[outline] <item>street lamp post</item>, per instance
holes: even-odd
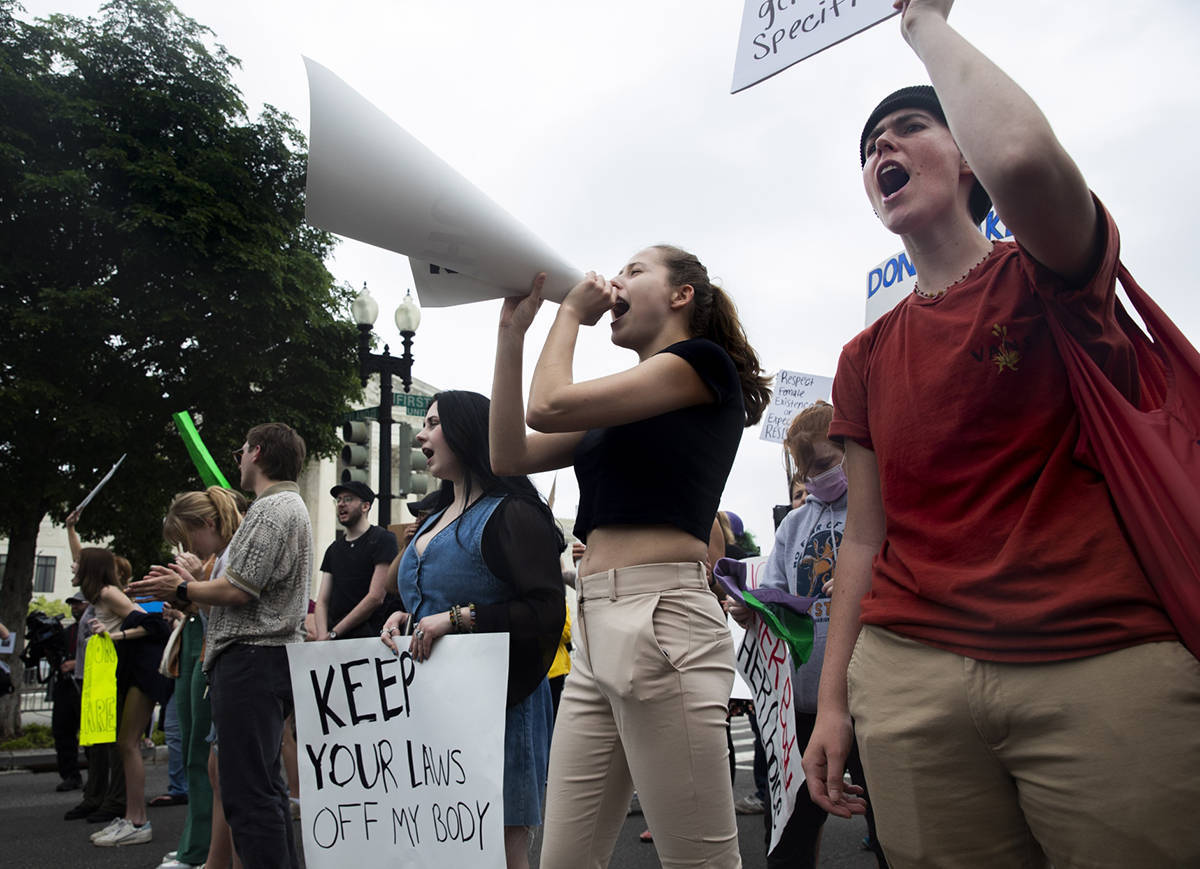
[[[380,395],[377,419],[380,433],[380,460],[378,492],[379,508],[379,524],[387,528],[391,523],[391,461],[392,407],[393,396],[392,376],[400,376],[406,394],[411,390],[412,342],[420,322],[420,310],[409,290],[395,313],[395,322],[403,340],[403,355],[399,357],[392,356],[386,343],[381,354],[370,353],[370,337],[378,312],[378,303],[370,296],[365,281],[363,288],[352,303],[352,312],[359,329],[358,352],[361,382],[364,389],[372,372],[380,374]]]

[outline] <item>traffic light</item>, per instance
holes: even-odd
[[[397,494],[401,496],[409,494],[425,494],[429,488],[429,475],[424,472],[427,467],[427,461],[417,442],[411,424],[401,423],[398,428]]]
[[[430,491],[431,484],[431,477],[427,472],[427,460],[421,449],[413,447],[411,451],[410,474],[410,483],[409,492],[423,495]]]
[[[369,483],[369,427],[365,421],[353,421],[342,424],[342,438],[344,442],[340,457],[341,470],[340,479],[343,484],[353,481]]]

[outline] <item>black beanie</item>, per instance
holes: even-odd
[[[928,85],[917,85],[902,88],[885,97],[870,114],[861,134],[859,152],[861,166],[865,165],[865,147],[868,136],[882,118],[902,108],[915,108],[927,111],[948,127],[945,116],[934,88]],[[969,211],[974,222],[978,224],[983,221],[991,207],[991,199],[977,178],[969,196]]]

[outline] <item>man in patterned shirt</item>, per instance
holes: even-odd
[[[204,666],[210,683],[213,717],[219,737],[218,758],[222,799],[238,855],[245,865],[254,867],[299,866],[286,785],[281,773],[280,752],[284,722],[293,705],[285,644],[302,641],[312,563],[312,534],[309,516],[296,484],[305,456],[305,441],[289,426],[276,422],[253,427],[235,456],[240,465],[241,487],[257,495],[229,546],[228,565],[223,575],[205,583],[190,582],[172,570],[155,566],[147,578],[130,586],[132,594],[211,605]]]

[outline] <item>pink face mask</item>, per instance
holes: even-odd
[[[809,495],[814,497],[823,502],[830,503],[840,498],[847,490],[847,481],[841,462],[839,464],[819,474],[815,477],[807,478],[805,482]]]

